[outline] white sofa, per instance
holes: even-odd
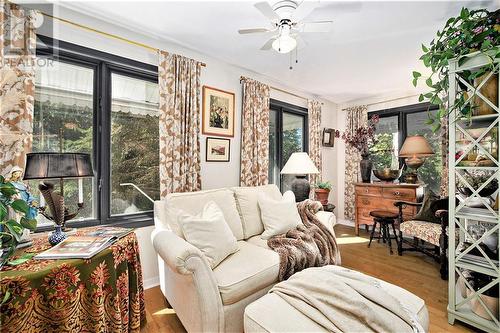
[[[263,191],[272,196],[282,196],[275,184],[257,187],[236,187],[188,193],[179,193],[169,194],[164,201],[155,201],[155,229],[152,235],[152,241],[155,249],[158,254],[161,291],[174,309],[188,332],[243,332],[243,314],[246,306],[266,294],[273,285],[278,282],[279,258],[277,253],[268,248],[267,242],[259,237],[264,230],[257,201],[258,191]],[[231,230],[238,241],[239,250],[228,257],[212,270],[199,249],[185,241],[181,231],[168,221],[174,217],[168,208],[175,207],[193,214],[198,213],[208,201],[213,201],[220,207]],[[331,213],[320,211],[317,215],[332,233],[336,217]]]

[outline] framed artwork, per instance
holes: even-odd
[[[202,133],[204,134],[230,137],[234,137],[235,95],[232,93],[207,86],[203,86],[202,109]]]
[[[206,162],[230,162],[230,139],[220,138],[206,137]]]
[[[327,147],[334,147],[335,130],[331,128],[325,128],[323,129],[322,142],[322,146]]]

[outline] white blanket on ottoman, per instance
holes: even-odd
[[[361,273],[338,266],[326,266],[319,268],[310,268],[295,274],[286,281],[276,284],[270,292],[275,293],[296,309],[329,332],[425,332],[418,321],[417,315],[404,306],[395,298],[381,288],[379,281]]]

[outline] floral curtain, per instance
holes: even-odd
[[[201,190],[200,161],[200,84],[201,63],[181,56],[163,51],[159,51],[159,64],[158,69],[159,73],[160,105],[159,131],[160,139],[160,195],[163,199],[168,193],[196,191]]]
[[[321,122],[321,102],[314,100],[308,100],[308,109],[309,151],[309,155],[311,159],[314,163],[320,172],[320,174],[314,175],[310,175],[309,178],[311,184],[314,184],[320,180],[321,180],[322,164],[321,145],[322,141]]]
[[[34,101],[34,77],[36,58],[36,41],[35,30],[33,26],[33,11],[25,9],[17,5],[0,0],[0,175],[6,175],[15,165],[24,168],[26,152],[31,151]]]
[[[269,155],[269,113],[270,91],[269,86],[251,79],[244,78],[242,84],[243,99],[242,114],[241,162],[241,169],[240,182],[241,186],[256,186],[268,184]]]
[[[358,181],[359,169],[359,165],[361,158],[360,153],[354,148],[346,144],[345,151],[345,170],[344,207],[344,215],[346,219],[353,220],[355,219],[355,188],[354,184]],[[354,135],[357,129],[361,126],[366,126],[368,119],[367,112],[367,108],[366,104],[361,106],[356,106],[345,109],[346,113],[346,129],[345,131],[346,135]]]

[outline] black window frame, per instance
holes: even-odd
[[[154,224],[154,215],[153,211],[135,213],[123,215],[112,216],[110,207],[111,201],[111,156],[110,152],[111,144],[111,75],[114,73],[158,83],[158,70],[157,66],[141,62],[56,39],[41,35],[37,35],[37,57],[47,57],[55,60],[86,67],[94,69],[93,105],[94,109],[93,132],[94,191],[93,195],[97,195],[95,211],[96,217],[82,221],[76,220],[70,220],[67,225],[76,228],[100,225],[110,225],[128,227],[146,227]],[[43,226],[36,229],[42,232],[53,228],[48,226]]]
[[[270,99],[270,110],[276,111],[276,121],[277,133],[275,150],[277,154],[276,158],[278,162],[278,166],[281,171],[286,161],[283,161],[283,148],[282,144],[283,130],[283,114],[286,113],[296,115],[303,117],[303,144],[302,151],[307,152],[309,151],[308,109],[303,107],[298,106],[288,103],[284,102],[274,99]],[[279,184],[280,191],[282,191],[282,175],[280,175]]]
[[[377,115],[381,118],[396,116],[398,117],[398,144],[399,142],[398,152],[401,148],[405,140],[408,135],[407,126],[407,116],[410,114],[420,113],[438,110],[439,106],[428,103],[418,103],[404,106],[374,111],[368,113],[369,118],[373,115]],[[399,167],[401,168],[404,163],[404,158],[399,157],[398,153],[399,160]]]

